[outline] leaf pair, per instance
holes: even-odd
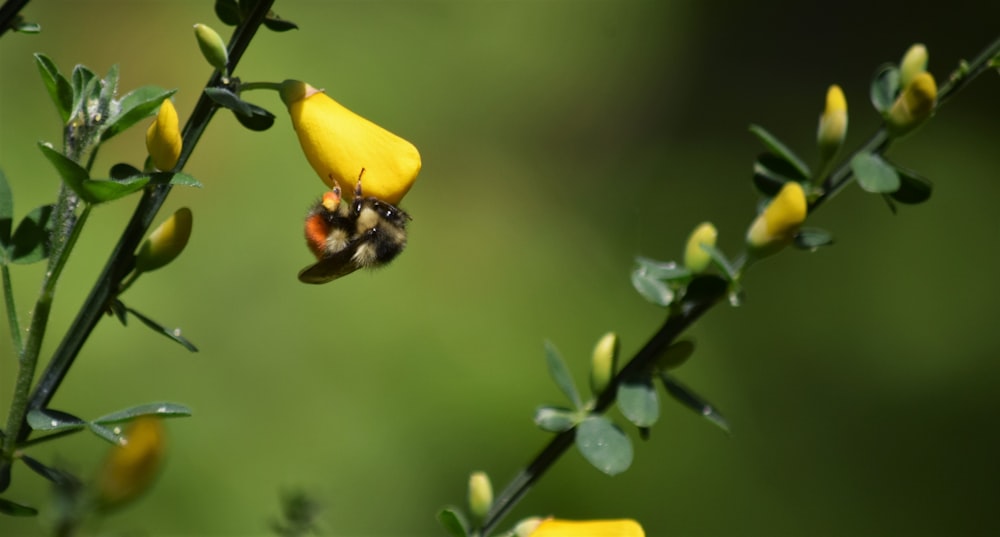
[[[141,416],[178,417],[184,417],[192,415],[190,409],[183,405],[175,403],[163,402],[140,405],[122,410],[88,421],[82,419],[71,414],[51,409],[35,409],[28,412],[27,421],[30,427],[36,431],[64,434],[68,432],[87,429],[110,443],[117,445],[122,441],[122,429],[119,425]]]
[[[35,208],[22,219],[16,228],[13,227],[14,209],[12,192],[4,174],[0,169],[0,264],[29,264],[45,259],[48,255],[48,236],[51,229],[51,222],[50,218],[53,210],[53,205],[45,205]]]

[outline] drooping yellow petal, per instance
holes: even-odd
[[[541,522],[529,535],[533,537],[645,537],[644,529],[634,520],[628,519],[595,520],[589,521],[570,521],[550,518]]]
[[[172,170],[176,165],[180,157],[182,146],[182,141],[177,112],[170,99],[165,99],[160,106],[157,116],[147,130],[146,135],[146,141],[147,149],[156,168],[165,171]]]
[[[165,430],[160,418],[149,416],[142,416],[132,421],[126,428],[120,445],[114,447],[102,467],[96,481],[96,498],[101,509],[108,509],[120,506],[134,499],[147,490],[157,475],[165,457]]]
[[[748,246],[759,254],[772,253],[788,244],[794,237],[807,215],[808,205],[803,188],[798,182],[788,181],[769,204],[756,218],[748,231],[747,238]]]
[[[136,270],[140,272],[148,272],[162,267],[168,264],[182,252],[188,242],[192,230],[193,220],[193,215],[190,209],[182,207],[157,227],[141,245],[136,255]]]
[[[364,170],[362,181],[363,194],[396,205],[410,189],[421,169],[421,159],[418,151],[411,143],[347,109],[320,90],[302,82],[288,80],[282,83],[281,96],[287,107],[294,127],[307,160],[322,180],[330,187],[339,186],[346,198],[352,198],[356,183]]]

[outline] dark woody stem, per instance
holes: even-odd
[[[153,219],[171,191],[171,185],[157,185],[145,191],[109,259],[77,316],[47,366],[31,396],[28,410],[45,408],[51,400],[87,339],[117,293],[121,282],[134,266],[134,252],[151,225]],[[216,104],[203,93],[200,97],[182,132],[183,148],[175,170],[182,170],[217,108]],[[236,29],[228,47],[229,55],[228,71],[232,73],[273,4],[274,0],[261,0],[243,22]],[[31,430],[23,420],[17,435],[18,442],[25,442]],[[221,73],[215,72],[205,87],[215,87],[223,85]]]

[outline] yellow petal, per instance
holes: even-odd
[[[147,149],[155,166],[159,169],[165,171],[172,170],[178,162],[182,146],[182,140],[180,132],[178,116],[175,108],[169,99],[165,99],[160,106],[157,116],[146,132],[146,141]]]
[[[320,178],[330,187],[338,186],[349,200],[352,196],[358,179],[364,169],[362,182],[363,194],[396,205],[410,189],[421,169],[421,159],[418,151],[411,143],[347,109],[321,91],[299,81],[285,81],[282,85],[282,98],[286,104],[295,130],[307,159]]]
[[[592,391],[595,396],[599,395],[607,388],[617,371],[617,360],[620,344],[618,335],[613,332],[607,332],[596,344],[592,352],[592,357],[590,381]]]
[[[98,475],[96,485],[97,499],[102,509],[107,509],[119,506],[135,498],[149,488],[159,471],[165,456],[165,430],[160,418],[149,416],[142,416],[132,421],[127,427],[123,436],[123,442],[113,448]]]
[[[747,234],[747,242],[750,247],[763,253],[770,253],[788,244],[792,239],[807,216],[808,206],[803,188],[798,182],[788,181],[765,209],[754,221]]]
[[[687,269],[694,273],[699,273],[704,271],[708,266],[711,260],[711,256],[700,246],[704,244],[715,247],[718,233],[714,225],[709,222],[704,222],[697,227],[691,234],[687,243],[684,256],[684,264]]]
[[[920,43],[916,43],[908,49],[901,60],[899,69],[900,73],[900,87],[905,87],[909,85],[919,73],[926,71],[929,57],[927,47]]]
[[[830,86],[827,93],[825,110],[820,118],[817,134],[817,141],[820,153],[820,162],[825,163],[832,159],[839,150],[845,138],[848,124],[847,105],[843,90],[836,84]]]
[[[629,519],[597,520],[591,521],[571,521],[555,519],[546,519],[530,535],[530,537],[646,537],[643,529],[636,521]]]
[[[917,74],[913,79],[903,90],[892,106],[885,118],[890,134],[897,137],[902,136],[921,124],[930,117],[935,108],[937,95],[937,87],[934,77],[929,73],[925,71]]]
[[[167,265],[181,253],[188,242],[192,230],[193,220],[192,212],[187,207],[182,207],[156,228],[142,244],[136,255],[136,270],[140,272],[148,272]]]

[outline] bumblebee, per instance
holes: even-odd
[[[297,276],[302,283],[318,284],[326,283],[364,268],[373,269],[389,263],[401,253],[407,242],[406,225],[411,219],[407,213],[393,205],[374,197],[363,197],[361,176],[359,176],[352,201],[348,203],[342,201],[340,187],[335,187],[324,195],[310,210],[305,220],[305,237],[308,246],[317,258],[317,262],[301,270]]]

